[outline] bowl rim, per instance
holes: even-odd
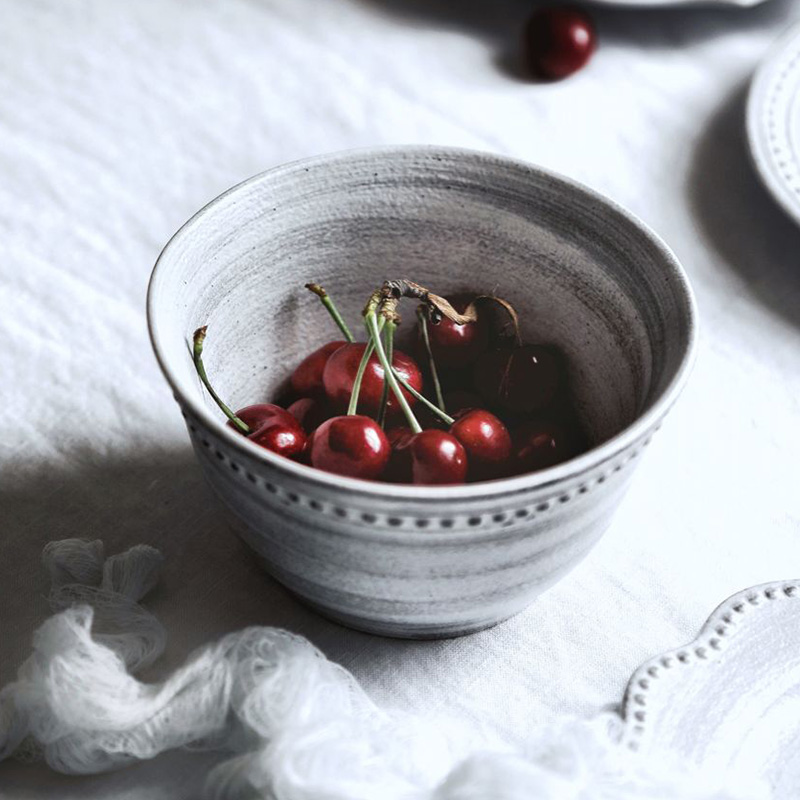
[[[385,145],[346,149],[285,162],[263,171],[235,185],[208,202],[182,225],[165,244],[156,261],[148,284],[146,306],[149,337],[159,366],[179,405],[183,405],[227,445],[256,460],[264,462],[300,481],[321,484],[328,488],[355,494],[413,502],[425,500],[440,501],[506,495],[546,488],[578,476],[608,461],[648,433],[673,405],[687,381],[696,357],[698,334],[696,301],[686,273],[672,250],[646,223],[622,205],[580,182],[521,159],[469,148],[419,144],[413,145]],[[609,208],[633,227],[657,250],[670,274],[672,288],[683,297],[685,312],[686,346],[679,366],[669,383],[650,408],[610,439],[578,456],[555,466],[519,476],[460,485],[421,486],[380,482],[332,474],[291,460],[258,446],[229,427],[197,396],[186,394],[171,372],[156,311],[156,302],[162,273],[166,271],[170,254],[180,241],[191,235],[205,217],[230,196],[253,184],[273,178],[285,172],[352,158],[405,156],[412,154],[451,157],[474,160],[537,175]]]

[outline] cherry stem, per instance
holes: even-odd
[[[425,397],[415,389],[400,375],[394,369],[394,373],[397,380],[406,390],[433,413],[448,425],[452,425],[456,420],[447,413]]]
[[[384,377],[395,395],[413,433],[420,433],[422,430],[400,386],[384,349],[381,337],[381,330],[374,307],[367,307],[365,315],[365,322],[368,333],[373,341],[378,358],[384,370]]]
[[[224,403],[214,390],[207,376],[202,359],[202,353],[207,331],[207,326],[203,326],[195,331],[193,338],[193,359],[196,371],[201,381],[211,396],[223,412],[242,434],[247,435],[251,432],[249,426],[233,413],[229,407]]]
[[[433,381],[437,406],[442,410],[446,412],[446,407],[444,402],[442,390],[430,343],[428,325],[428,318],[429,314],[427,306],[421,305],[417,307],[417,315],[419,320],[420,328],[429,363],[429,367]]]
[[[325,289],[321,286],[315,283],[309,283],[304,286],[319,298],[321,302],[341,331],[349,343],[354,343],[355,339],[343,318],[332,300]]]
[[[354,380],[349,403],[347,411],[347,415],[353,415],[357,414],[357,407],[361,386],[368,362],[374,350],[374,346],[371,340],[366,345]]]
[[[394,349],[394,334],[397,326],[393,319],[387,319],[385,332],[386,344],[386,352],[389,363],[393,365]],[[388,408],[389,390],[389,385],[388,381],[384,380],[378,418],[378,423],[383,429],[385,426],[386,416]],[[381,319],[386,319],[382,316]]]
[[[348,415],[356,415],[359,396],[364,374],[370,358],[374,350],[374,345],[370,338],[366,345],[354,380],[347,412]],[[382,319],[379,324],[379,330],[382,330],[384,321]]]

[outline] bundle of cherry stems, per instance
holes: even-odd
[[[386,377],[378,422],[384,423],[389,390],[395,395],[413,433],[418,433],[422,430],[400,386],[450,426],[455,421],[446,412],[436,369],[427,334],[427,315],[421,306],[419,316],[436,394],[437,404],[432,403],[400,376],[392,366],[394,334],[399,320],[396,308],[399,297],[403,295],[424,299],[434,313],[443,313],[455,322],[471,322],[474,317],[457,313],[448,302],[416,284],[409,281],[386,282],[383,288],[373,293],[364,310],[363,315],[368,337],[368,343],[355,377],[348,413],[355,415],[363,376],[372,353],[376,354]],[[348,340],[353,341],[352,335],[330,299],[326,298],[333,317]]]

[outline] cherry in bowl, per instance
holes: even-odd
[[[438,316],[434,319],[430,319],[427,314],[418,329],[417,354],[422,363],[426,354],[424,340],[426,332],[431,352],[437,368],[443,371],[462,369],[473,363],[488,347],[490,335],[490,328],[486,315],[479,313],[474,321],[459,324],[445,317]],[[458,295],[447,299],[456,311],[463,313],[475,298],[468,295]]]
[[[388,437],[393,446],[387,477],[396,482],[409,483],[419,485],[451,485],[465,483],[468,471],[468,461],[465,448],[457,438],[450,433],[437,429],[427,429],[415,434],[409,429],[400,429],[389,432]]]
[[[356,377],[366,346],[363,342],[345,345],[332,354],[325,365],[322,378],[326,395],[331,406],[339,410],[345,410],[350,402]],[[383,398],[384,380],[384,371],[377,355],[373,353],[369,359],[362,381],[358,398],[358,409],[369,416],[378,416]],[[417,391],[421,392],[423,387],[423,379],[415,360],[400,350],[393,350],[392,366],[397,373]],[[387,412],[390,416],[400,411],[396,398],[390,392],[387,401]],[[406,390],[402,390],[409,405],[415,405],[416,399]]]
[[[313,434],[310,445],[310,462],[313,467],[343,476],[366,479],[378,479],[382,474],[390,457],[390,446],[385,433],[373,419],[362,415],[344,415],[334,417],[322,423]]]
[[[474,388],[492,408],[496,406],[508,412],[528,414],[540,411],[550,404],[559,389],[565,382],[565,370],[562,358],[554,348],[543,345],[529,344],[507,349],[499,349],[488,352],[477,361],[473,373]]]

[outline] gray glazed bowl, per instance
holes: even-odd
[[[148,317],[154,351],[184,415],[194,449],[208,482],[231,513],[236,530],[263,559],[269,572],[291,591],[329,617],[360,630],[401,637],[445,637],[481,630],[519,612],[584,558],[608,526],[642,452],[683,386],[692,360],[696,332],[694,302],[685,275],[670,250],[637,219],[597,193],[531,165],[490,154],[437,147],[394,147],[332,154],[286,165],[256,176],[219,197],[187,222],[165,247],[154,269],[148,295]],[[492,291],[515,302],[528,340],[553,342],[567,352],[572,386],[583,421],[599,445],[582,456],[548,470],[504,480],[454,487],[415,487],[349,479],[317,471],[262,450],[229,428],[196,379],[187,345],[195,327],[209,323],[205,363],[218,391],[235,408],[270,398],[302,357],[321,342],[340,337],[303,283],[314,280],[328,287],[348,319],[355,321],[370,291],[388,277],[411,277],[441,294],[462,290]]]

